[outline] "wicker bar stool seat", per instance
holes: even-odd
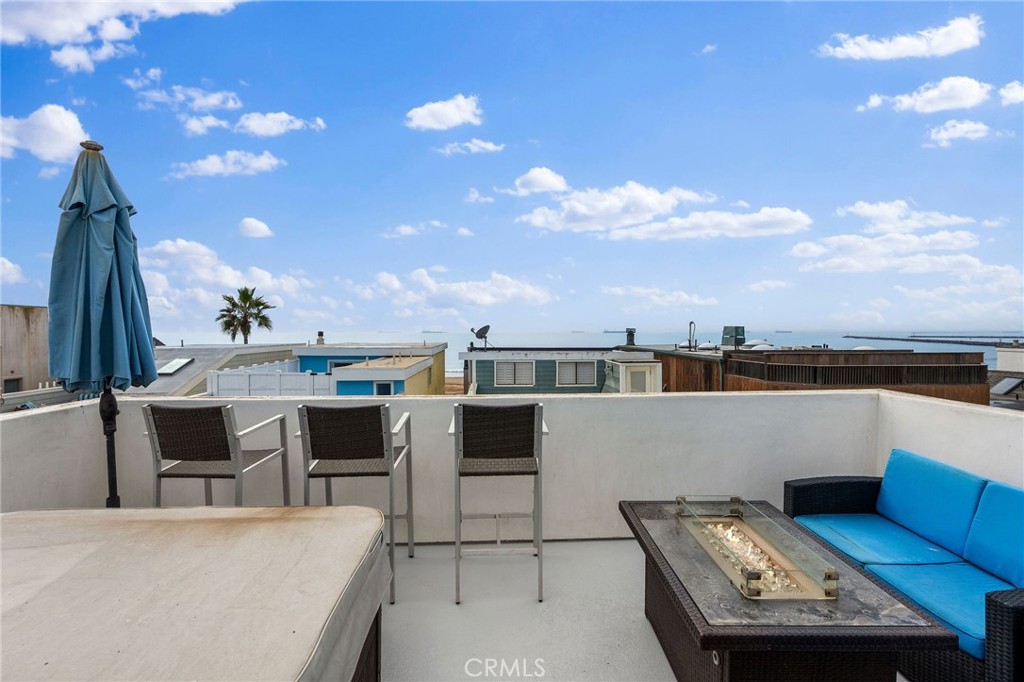
[[[284,415],[277,415],[242,431],[238,431],[232,405],[220,406],[184,407],[147,404],[143,409],[154,462],[154,506],[159,507],[162,503],[162,483],[164,479],[179,479],[196,478],[204,480],[205,504],[213,505],[211,479],[235,479],[235,506],[243,506],[243,475],[255,468],[280,457],[282,470],[282,493],[284,506],[290,505],[290,489],[286,432]],[[242,438],[275,423],[279,425],[280,447],[263,449],[242,449]]]

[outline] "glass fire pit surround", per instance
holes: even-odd
[[[749,599],[816,600],[836,599],[838,591],[838,571],[803,543],[752,505],[738,497],[708,496],[677,496],[676,501],[676,518],[716,563],[741,594]]]

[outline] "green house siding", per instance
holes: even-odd
[[[507,385],[495,386],[494,379],[494,361],[486,361],[476,361],[476,372],[477,394],[522,394],[545,393],[600,393],[604,387],[605,373],[605,360],[596,360],[596,386],[557,386],[557,360],[534,360],[534,386],[519,386]]]

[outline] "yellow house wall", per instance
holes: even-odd
[[[432,381],[430,385],[428,393],[436,395],[444,395],[446,391],[445,384],[445,353],[443,350],[433,356],[433,364]]]
[[[405,383],[405,395],[445,395],[445,356],[443,350],[432,357],[433,362],[431,368],[423,370],[408,378]]]
[[[405,395],[424,395],[428,394],[429,385],[427,381],[428,369],[424,370],[413,375],[405,380]]]

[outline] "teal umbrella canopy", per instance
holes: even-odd
[[[60,204],[62,211],[53,254],[49,295],[49,367],[51,376],[59,380],[67,391],[99,391],[149,385],[157,378],[148,303],[139,265],[137,241],[128,219],[137,212],[111,172],[98,144],[86,141]]]

